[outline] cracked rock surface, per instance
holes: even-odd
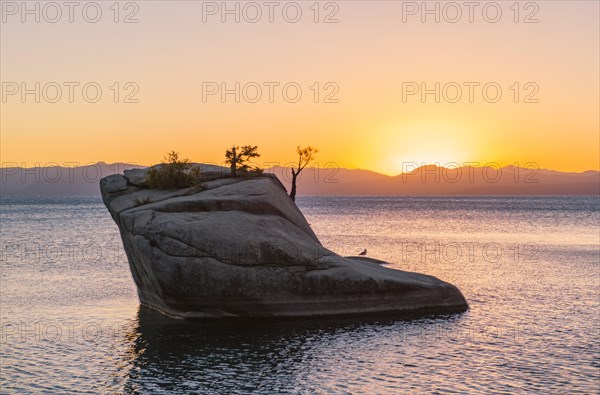
[[[323,247],[301,212],[287,194],[282,184],[272,175],[248,178],[220,178],[211,171],[202,191],[195,188],[165,191],[149,189],[143,186],[144,173],[140,169],[130,173],[133,183],[124,175],[113,175],[103,178],[100,183],[103,201],[118,226],[141,303],[171,316],[183,318],[246,317],[294,317],[345,314],[380,313],[447,313],[465,311],[469,306],[457,288],[432,276],[390,269],[371,259],[355,257],[342,257]]]

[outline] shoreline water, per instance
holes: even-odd
[[[377,318],[344,320],[332,319],[251,322],[241,326],[167,320],[140,308],[115,225],[98,198],[53,198],[10,202],[0,205],[2,246],[0,289],[2,333],[2,391],[8,393],[146,392],[167,391],[176,393],[228,391],[265,393],[320,392],[382,393],[416,391],[554,393],[593,393],[597,391],[600,345],[594,312],[598,312],[600,240],[598,226],[600,215],[597,197],[385,198],[299,198],[298,204],[325,246],[347,256],[368,248],[368,256],[388,260],[393,268],[429,273],[459,286],[472,308],[464,314],[403,320]],[[24,248],[18,255],[12,248],[16,245]]]

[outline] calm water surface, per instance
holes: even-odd
[[[471,393],[600,394],[600,214],[598,197],[364,198],[300,198],[298,204],[326,247],[348,256],[367,248],[370,256],[393,262],[392,267],[433,274],[460,287],[472,308],[465,314],[404,320],[391,317],[278,321],[235,321],[206,323],[174,321],[139,307],[117,228],[98,197],[84,198],[3,198],[1,203],[0,312],[1,325],[0,392],[12,394],[45,393],[140,393],[275,394],[279,393],[328,394]]]

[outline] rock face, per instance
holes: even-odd
[[[102,179],[100,185],[104,202],[118,226],[141,303],[169,315],[182,318],[237,317],[287,317],[388,312],[422,312],[445,313],[463,311],[469,307],[457,288],[432,276],[389,269],[376,261],[358,257],[344,258],[324,248],[295,204],[288,196],[283,186],[275,176],[268,175],[250,178],[209,178],[202,191],[194,188],[168,191],[151,190],[143,187],[144,175],[138,170],[129,173],[133,182],[120,175],[112,175]]]

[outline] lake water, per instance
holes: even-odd
[[[199,322],[173,320],[140,308],[116,226],[99,198],[4,198],[0,207],[1,239],[0,317],[1,321],[0,392],[12,394],[45,393],[68,394],[74,393],[339,394],[467,393],[600,394],[600,206],[598,197],[299,198],[298,204],[325,246],[344,255],[354,255],[366,248],[369,256],[394,262],[393,267],[431,274],[459,286],[471,306],[467,313],[399,321],[391,318]]]

